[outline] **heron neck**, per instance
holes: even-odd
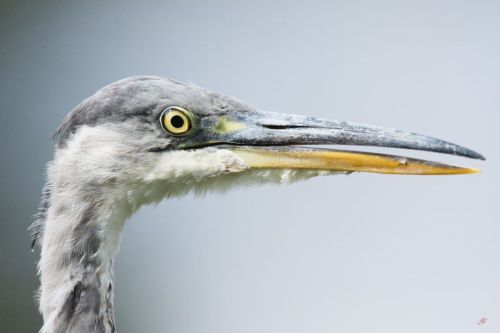
[[[80,190],[75,189],[72,194],[62,190],[54,189],[51,198],[51,205],[48,211],[43,240],[39,267],[41,276],[40,307],[44,320],[44,325],[41,332],[114,332],[113,307],[113,259],[118,249],[126,214],[115,202],[104,199],[97,190],[91,192],[86,190],[87,195],[79,195]]]

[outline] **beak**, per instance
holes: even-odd
[[[445,141],[431,137],[405,131],[339,121],[333,121],[301,116],[258,111],[252,112],[230,112],[222,116],[207,116],[200,120],[200,129],[191,142],[183,144],[184,148],[191,148],[212,145],[221,145],[237,154],[252,168],[271,169],[294,169],[325,170],[343,172],[368,172],[390,174],[436,175],[476,173],[480,170],[397,156],[351,151],[304,147],[295,147],[299,145],[351,145],[409,149],[442,153],[484,160],[482,155],[470,149]]]

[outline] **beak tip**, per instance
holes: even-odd
[[[472,158],[476,160],[480,160],[482,161],[486,160],[486,157],[473,150],[459,146],[459,149],[454,151],[454,152],[450,154],[466,157],[471,158]]]
[[[486,160],[486,157],[479,153],[475,151],[468,149],[467,150],[466,154],[464,154],[464,156],[469,157],[474,159],[483,160],[483,161]]]
[[[477,174],[481,173],[481,170],[479,169],[473,168],[469,168],[468,170],[467,168],[467,173],[470,174]]]
[[[483,161],[486,160],[486,157],[481,154],[474,151],[470,151],[470,152],[469,156],[474,159],[483,160]]]

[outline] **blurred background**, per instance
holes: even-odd
[[[500,203],[499,107],[500,103],[500,2],[492,0],[460,1],[352,0],[320,2],[310,1],[28,1],[1,1],[0,16],[1,213],[0,230],[0,332],[35,332],[42,324],[32,297],[39,283],[35,272],[39,251],[31,252],[27,229],[37,208],[47,162],[52,156],[51,136],[66,113],[101,86],[130,75],[146,74],[170,77],[231,95],[265,110],[310,115],[412,130],[463,144],[489,157],[486,163],[433,154],[384,150],[390,152],[482,168],[481,175],[442,177],[389,176],[366,174],[320,178],[289,186],[268,186],[234,190],[224,195],[189,196],[144,208],[127,223],[121,251],[116,261],[116,322],[120,332],[386,332],[498,332],[500,328]]]

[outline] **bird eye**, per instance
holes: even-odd
[[[186,133],[191,127],[191,123],[190,119],[188,115],[188,111],[180,107],[176,106],[173,106],[166,109],[162,112],[160,120],[162,125],[163,129],[171,134],[176,135],[180,135]]]

